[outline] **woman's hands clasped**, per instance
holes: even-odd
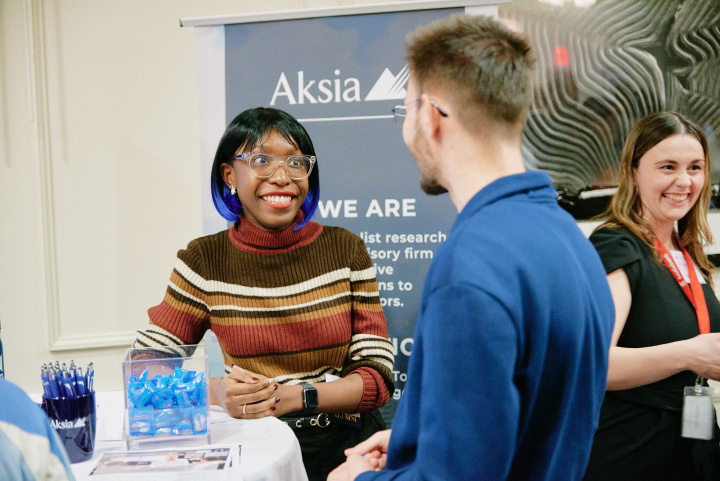
[[[238,367],[234,365],[232,371],[221,380],[215,383],[214,390],[217,403],[225,409],[232,417],[250,419],[271,416],[277,410],[276,405],[280,401],[276,393],[279,386],[274,380]]]
[[[234,365],[232,371],[223,378],[211,381],[211,403],[222,406],[232,417],[244,419],[252,419],[273,416],[278,417],[288,413],[302,409],[301,387],[282,385],[267,377],[244,369]]]

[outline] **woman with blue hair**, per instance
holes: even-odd
[[[273,108],[255,108],[243,112],[230,123],[218,146],[211,173],[211,189],[216,208],[223,217],[235,223],[228,230],[194,240],[178,256],[163,303],[149,309],[150,325],[138,335],[134,347],[178,346],[198,343],[209,328],[215,333],[224,356],[226,377],[210,380],[211,400],[236,418],[280,417],[296,432],[310,480],[325,479],[330,471],[345,460],[343,451],[385,426],[377,409],[386,404],[394,389],[392,378],[393,356],[372,263],[361,238],[342,228],[325,226],[311,221],[319,200],[319,170],[312,141],[303,126],[291,115]]]

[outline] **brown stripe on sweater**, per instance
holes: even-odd
[[[314,308],[293,309],[285,311],[271,311],[249,312],[226,310],[215,312],[212,320],[213,324],[228,326],[257,325],[276,325],[297,323],[319,318],[329,318],[334,316],[338,316],[347,319],[350,317],[351,302],[346,302],[342,304],[333,305],[322,308]],[[316,307],[323,307],[323,305],[319,305]]]
[[[198,288],[190,282],[184,277],[175,269],[173,269],[170,279],[170,282],[174,284],[181,290],[198,299],[202,299],[206,296],[205,292]]]
[[[227,365],[235,364],[250,371],[272,378],[294,374],[310,373],[318,370],[317,360],[319,356],[324,359],[327,365],[341,372],[346,352],[346,346],[328,346],[285,355],[271,354],[262,356],[240,357],[232,356],[226,353],[225,360]]]
[[[206,317],[209,311],[205,305],[188,298],[180,293],[169,287],[163,301],[179,311],[184,312],[196,317]]]

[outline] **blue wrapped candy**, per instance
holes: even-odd
[[[205,381],[205,373],[186,370],[175,367],[174,375],[160,374],[149,380],[149,373],[147,369],[138,376],[132,375],[127,379],[128,410],[130,434],[134,436],[172,436],[199,434],[207,434],[207,395]]]

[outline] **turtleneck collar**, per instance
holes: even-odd
[[[309,222],[299,230],[294,229],[304,216],[303,211],[298,211],[298,214],[292,224],[280,231],[267,231],[254,225],[242,217],[229,229],[229,236],[232,243],[238,248],[244,251],[257,254],[270,255],[288,252],[306,245],[318,238],[323,229],[323,225],[313,222]]]

